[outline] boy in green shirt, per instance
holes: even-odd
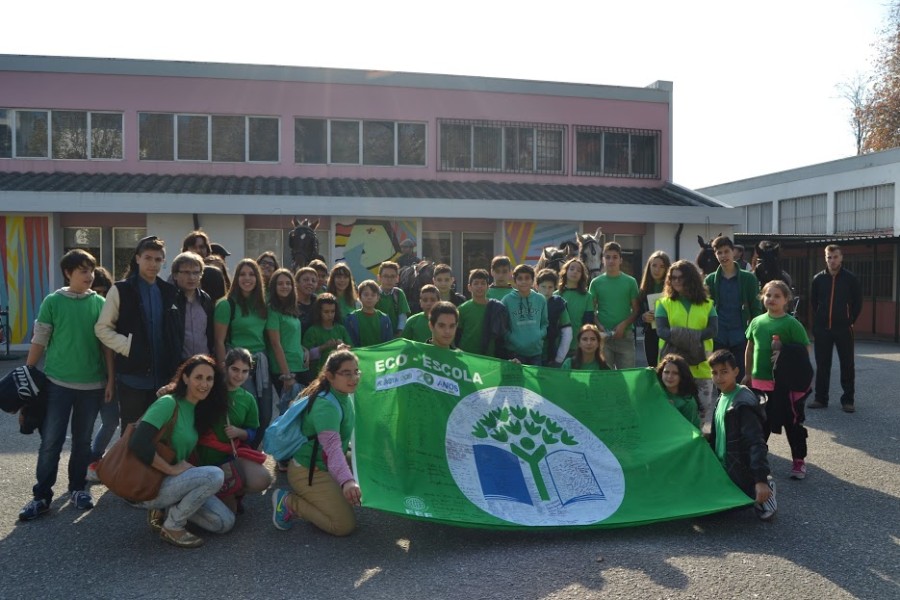
[[[560,366],[565,360],[570,348],[573,336],[573,329],[567,307],[567,301],[560,296],[554,294],[558,286],[559,277],[556,272],[546,267],[537,274],[537,291],[543,295],[547,302],[548,320],[548,329],[545,341],[543,356],[544,365],[553,366]]]
[[[510,258],[503,255],[493,257],[491,262],[490,271],[493,282],[489,287],[487,293],[488,298],[496,300],[502,300],[505,296],[514,291],[513,285],[511,281],[511,274],[512,266]]]
[[[34,327],[34,333],[25,365],[34,368],[45,355],[45,373],[48,379],[46,412],[40,428],[41,441],[36,470],[37,481],[32,490],[33,498],[19,513],[20,520],[26,521],[35,519],[49,511],[58,470],[60,456],[71,418],[72,447],[68,467],[68,492],[71,504],[78,510],[93,509],[91,494],[85,490],[87,468],[90,461],[92,429],[102,403],[112,401],[114,390],[114,364],[112,351],[102,345],[93,332],[105,300],[91,289],[97,260],[81,248],[66,252],[59,265],[68,285],[47,296],[42,303]]]
[[[381,264],[378,277],[380,286],[378,302],[375,308],[387,315],[390,319],[395,337],[399,337],[405,327],[406,323],[411,311],[405,293],[397,285],[399,278],[399,265],[391,261],[386,261]]]
[[[548,325],[547,303],[544,297],[532,288],[534,281],[534,269],[529,265],[521,264],[514,269],[514,277],[516,292],[508,294],[502,301],[510,314],[510,330],[506,337],[506,343],[515,360],[523,364],[539,366],[542,364],[542,356]]]
[[[450,302],[457,307],[466,301],[466,297],[452,290],[455,280],[452,273],[452,269],[449,265],[441,263],[435,266],[433,274],[433,282],[438,291],[440,296],[440,300]]]
[[[318,295],[313,308],[313,324],[303,333],[303,347],[310,351],[309,366],[311,372],[318,376],[320,368],[327,360],[332,351],[341,343],[351,344],[352,340],[347,330],[343,324],[336,322],[338,307],[338,302],[334,295],[324,291]]]
[[[505,341],[505,334],[509,327],[509,316],[505,306],[499,301],[488,297],[489,274],[483,269],[473,269],[469,274],[468,289],[472,299],[459,306],[459,319],[456,344],[462,351],[500,358],[506,358]]]
[[[604,272],[591,282],[589,288],[597,314],[597,320],[601,331],[605,331],[610,335],[605,339],[604,356],[609,367],[617,369],[633,368],[635,364],[635,347],[633,335],[633,323],[639,313],[639,291],[636,279],[621,271],[622,257],[621,246],[616,242],[608,242],[603,249]]]
[[[458,351],[454,345],[459,318],[459,314],[458,310],[452,303],[444,301],[440,301],[435,304],[430,313],[428,322],[431,336],[427,341],[431,344],[438,347],[451,350]]]
[[[728,350],[721,349],[712,353],[708,359],[714,384],[721,392],[715,407],[709,442],[715,454],[734,483],[746,494],[755,500],[754,507],[760,520],[770,521],[776,514],[775,486],[770,477],[762,411],[757,397],[750,389],[737,383],[739,368],[734,355]]]
[[[355,311],[349,315],[345,321],[345,326],[355,347],[375,345],[388,341],[394,338],[392,325],[389,317],[375,307],[379,301],[381,289],[374,280],[365,280],[359,284],[358,291],[362,308]]]
[[[440,301],[438,288],[434,285],[428,284],[423,286],[420,292],[420,305],[423,311],[410,317],[402,333],[402,338],[424,343],[431,337],[431,332],[429,328],[429,317],[433,306]]]

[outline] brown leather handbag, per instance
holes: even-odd
[[[130,449],[130,443],[136,428],[136,423],[129,423],[120,438],[101,459],[97,468],[97,473],[101,481],[111,492],[131,502],[149,501],[157,496],[163,480],[166,475],[153,467],[142,462]],[[154,439],[157,454],[170,464],[174,461],[175,452],[166,442],[170,440],[178,415],[177,401],[172,418],[158,432]]]

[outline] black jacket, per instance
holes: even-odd
[[[141,376],[149,376],[153,374],[153,359],[147,325],[142,306],[142,301],[138,287],[137,275],[115,283],[120,299],[118,316],[116,322],[116,332],[125,336],[132,334],[132,339],[129,355],[116,354],[116,372]],[[161,381],[169,381],[180,363],[181,349],[178,333],[178,322],[183,329],[183,322],[176,303],[177,290],[175,286],[157,277],[156,283],[161,293],[163,309],[163,348],[159,349],[156,358],[161,361],[158,372]]]
[[[746,388],[736,395],[725,416],[726,447],[725,460],[725,469],[732,481],[749,496],[755,497],[755,483],[765,482],[770,472],[767,456],[768,451],[764,432],[765,422],[764,413],[759,398]],[[713,424],[709,440],[711,447],[715,452],[716,440],[716,428]]]
[[[505,343],[505,338],[511,327],[509,315],[505,305],[501,302],[493,299],[488,299],[483,328],[482,333],[481,352],[485,356],[492,340],[495,342],[495,357],[502,359],[509,358]]]
[[[811,288],[810,300],[814,313],[814,328],[830,330],[835,329],[847,329],[855,323],[862,309],[862,295],[860,283],[856,276],[851,272],[842,267],[834,277],[825,269],[814,276]]]

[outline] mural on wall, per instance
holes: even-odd
[[[0,306],[9,308],[9,323],[11,331],[11,343],[16,344],[29,342],[31,325],[37,316],[42,300],[49,292],[49,217],[20,217],[0,216]]]
[[[580,229],[580,225],[573,223],[562,223],[526,221],[504,221],[504,252],[512,261],[514,265],[525,263],[536,263],[540,257],[543,249],[548,246],[558,246],[561,242],[569,240],[574,242],[576,234]]]
[[[370,219],[335,221],[334,230],[335,262],[345,262],[350,269],[356,283],[375,277],[381,263],[388,260],[396,260],[400,254],[400,242],[408,238],[416,241],[417,222],[413,220],[394,221]]]

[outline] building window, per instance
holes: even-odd
[[[881,185],[835,192],[835,233],[860,232],[889,232],[893,231],[894,211],[894,184]]]
[[[490,233],[468,232],[462,232],[462,273],[467,284],[468,274],[474,269],[484,269],[489,271],[492,258],[495,254],[494,245],[494,234]],[[461,286],[463,290],[467,286]]]
[[[586,126],[576,126],[576,175],[611,177],[659,178],[660,132],[651,130],[639,130]]]
[[[72,159],[121,159],[123,155],[122,130],[122,114],[97,112],[60,110],[22,110],[0,109],[0,158],[50,158],[63,160]]]
[[[778,203],[779,209],[779,227],[778,232],[782,234],[827,234],[826,227],[826,194],[814,195],[782,200]]]
[[[564,143],[566,127],[562,125],[439,119],[440,136],[440,171],[464,171],[563,174],[564,170]]]
[[[276,257],[283,257],[279,261],[282,267],[290,267],[290,263],[285,264],[282,260],[284,259],[284,249],[283,244],[284,234],[281,229],[247,229],[245,232],[245,256],[255,259],[264,252],[269,251],[273,252]]]
[[[845,254],[843,266],[856,275],[859,281],[862,295],[866,300],[874,296],[878,299],[893,299],[893,261],[892,256],[879,256],[872,254]]]
[[[388,121],[339,120],[295,118],[295,162],[301,164],[343,164],[381,166],[424,166],[426,162],[425,124]]]
[[[13,137],[12,116],[12,111],[4,109],[0,109],[0,158],[12,158],[12,141]]]
[[[742,232],[749,233],[772,233],[772,202],[767,202],[747,206],[743,209],[745,217]]]
[[[139,156],[141,160],[152,160],[169,161],[176,160],[195,161],[230,162],[279,162],[279,119],[275,117],[259,117],[236,115],[201,115],[149,113],[139,113]]]
[[[102,257],[102,229],[99,227],[65,227],[63,231],[64,253],[74,249],[81,249],[90,253],[96,260],[99,267]]]
[[[626,273],[636,278],[640,278],[642,273],[643,266],[643,257],[642,253],[643,241],[643,236],[639,235],[619,234],[613,234],[613,241],[617,242],[622,248],[622,257],[621,270]]]
[[[419,252],[421,258],[432,261],[437,264],[442,264],[452,265],[452,237],[451,232],[423,232]],[[464,284],[461,289],[466,289]],[[457,288],[461,287],[457,284]]]
[[[129,264],[139,241],[146,236],[146,228],[113,228],[113,266],[112,273],[115,280],[119,280],[124,278]]]

